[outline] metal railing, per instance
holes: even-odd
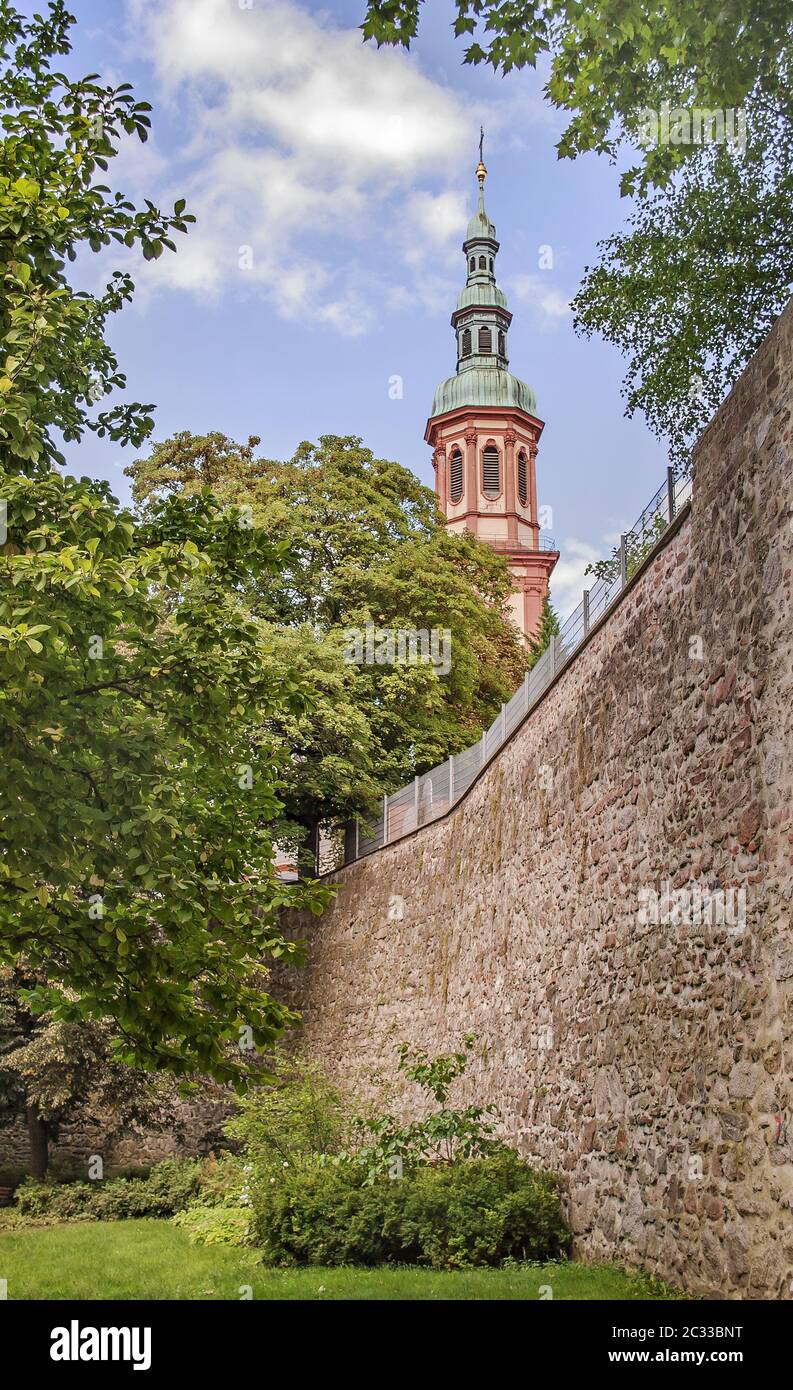
[[[499,551],[523,551],[532,553],[541,552],[557,552],[556,542],[552,537],[545,535],[540,535],[536,546],[527,544],[519,539],[512,540],[502,535],[478,531],[477,535],[480,540],[487,542],[490,546]]]
[[[585,640],[594,625],[604,616],[690,497],[692,484],[690,476],[676,477],[670,467],[665,482],[610,557],[596,565],[597,578],[568,619],[516,691],[478,741],[384,799],[379,817],[365,825],[353,820],[345,827],[343,864],[350,863],[400,839],[424,825],[440,818],[462,799],[474,781],[540,699],[551,682]]]

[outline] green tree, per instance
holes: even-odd
[[[691,444],[767,334],[793,290],[793,144],[776,140],[777,125],[754,101],[747,118],[748,140],[744,153],[715,145],[687,163],[669,186],[643,196],[628,220],[628,229],[600,243],[601,261],[587,272],[573,304],[578,330],[588,337],[597,332],[620,349],[629,362],[623,388],[628,415],[641,408],[655,434],[669,438],[673,460],[681,467],[687,467]]]
[[[121,193],[100,182],[124,135],[147,139],[150,104],[135,101],[129,84],[101,86],[95,75],[74,81],[52,67],[52,60],[70,53],[73,21],[62,0],[51,0],[45,15],[26,19],[6,0],[0,6],[0,99],[2,134],[0,145],[0,335],[2,350],[0,357],[0,470],[13,471],[62,462],[56,440],[77,441],[88,429],[122,443],[140,444],[152,428],[151,406],[130,402],[99,411],[95,408],[104,397],[127,383],[104,336],[108,319],[130,299],[135,287],[128,273],[114,271],[102,295],[74,290],[66,274],[66,262],[74,262],[81,247],[97,252],[114,243],[140,248],[147,259],[159,257],[164,248],[175,249],[171,234],[195,220],[178,200],[171,215],[161,212],[149,200],[140,211]]]
[[[559,634],[560,630],[559,620],[550,600],[550,595],[546,594],[543,604],[540,625],[537,632],[529,642],[528,668],[532,669],[537,663],[549,645],[553,636]]]
[[[33,1014],[25,1002],[26,992],[35,987],[35,978],[7,969],[0,969],[0,1122],[10,1115],[25,1115],[29,1139],[31,1176],[43,1181],[47,1174],[50,1142],[57,1139],[62,1122],[97,1124],[106,1144],[129,1129],[172,1127],[177,1123],[176,1084],[166,1073],[154,1074],[122,1064],[114,1057],[112,1028],[107,1021],[91,1021],[78,1024],[55,1020],[48,1014]]]
[[[788,122],[793,112],[793,97],[789,80],[793,27],[788,0],[736,0],[717,11],[704,0],[660,0],[650,8],[644,0],[600,0],[586,7],[568,0],[456,0],[455,34],[469,40],[463,61],[473,64],[485,62],[502,73],[528,66],[533,67],[548,53],[550,66],[545,92],[549,102],[572,117],[557,146],[560,157],[574,157],[589,150],[614,155],[623,141],[635,142],[645,110],[656,109],[664,99],[679,107],[738,108],[753,96]],[[362,29],[366,39],[408,46],[417,33],[421,0],[369,0]],[[626,172],[622,187],[663,183],[677,166],[698,154],[695,146],[669,144],[646,147],[640,165]]]
[[[4,772],[0,801],[5,844],[0,862],[0,958],[70,987],[74,998],[40,986],[32,996],[59,1019],[112,1018],[131,1059],[181,1072],[205,1071],[227,1081],[246,1072],[245,1056],[228,1052],[245,1024],[255,1045],[266,1046],[295,1015],[267,996],[256,977],[267,957],[296,954],[278,927],[278,910],[286,904],[320,905],[324,895],[286,887],[273,879],[271,824],[278,814],[276,753],[267,725],[279,713],[300,708],[303,693],[236,592],[276,569],[279,550],[259,531],[240,528],[237,518],[204,498],[168,503],[137,529],[100,486],[54,475],[6,479],[10,529],[0,562],[0,740]]]
[[[620,189],[638,199],[628,230],[601,243],[601,262],[588,271],[574,304],[577,327],[586,334],[598,331],[630,358],[624,389],[628,414],[642,408],[655,434],[668,436],[677,466],[686,463],[691,444],[767,332],[793,290],[793,20],[789,0],[736,0],[716,8],[702,0],[601,0],[586,6],[566,0],[456,0],[455,32],[466,39],[465,62],[486,62],[502,73],[550,58],[545,97],[570,118],[556,148],[561,158],[594,151],[614,159],[628,149]],[[647,111],[659,113],[665,101],[673,109],[736,112],[745,119],[746,141],[718,145],[701,140],[647,138]],[[418,29],[420,0],[370,0],[362,28],[376,42],[409,44]]]
[[[129,276],[115,275],[103,296],[72,290],[64,268],[82,246],[97,252],[114,241],[156,258],[188,221],[181,199],[167,217],[147,201],[142,212],[99,181],[124,134],[146,138],[147,103],[135,103],[128,86],[103,87],[92,77],[74,82],[52,68],[52,58],[69,53],[72,16],[55,0],[45,15],[26,20],[8,3],[0,3],[0,268],[5,282],[0,314],[3,413],[0,419],[0,801],[0,962],[43,978],[26,1002],[58,1023],[113,1019],[118,1059],[241,1082],[252,1070],[236,1043],[266,1046],[295,1017],[261,988],[266,959],[294,953],[276,922],[282,904],[320,906],[325,896],[306,887],[290,891],[273,879],[271,825],[278,814],[276,753],[267,723],[302,706],[300,684],[273,654],[264,627],[251,616],[238,594],[279,569],[281,550],[206,498],[154,508],[143,529],[119,508],[106,486],[56,474],[58,434],[73,442],[88,428],[138,445],[152,427],[148,406],[122,405],[93,417],[94,398],[125,383],[104,337],[107,319],[133,292]]]
[[[472,742],[518,685],[525,668],[525,654],[504,609],[510,583],[504,559],[470,535],[454,536],[441,523],[434,494],[398,463],[377,458],[355,437],[324,436],[317,444],[303,443],[287,464],[255,459],[256,438],[238,446],[218,434],[196,437],[184,432],[159,445],[130,469],[135,499],[147,506],[163,496],[194,497],[209,483],[221,501],[235,505],[252,528],[285,547],[277,581],[246,591],[250,611],[269,622],[273,645],[312,689],[310,708],[275,718],[271,727],[286,755],[283,835],[295,829],[308,839],[318,825],[374,812],[383,796]],[[352,663],[350,633],[365,633],[369,624],[381,631],[434,630],[451,634],[451,669],[442,676],[428,663]]]
[[[223,1126],[225,1134],[242,1145],[245,1162],[252,1165],[258,1178],[286,1167],[293,1168],[315,1160],[321,1155],[334,1155],[342,1150],[351,1133],[350,1102],[317,1064],[277,1048],[267,1059],[269,1076],[267,1082],[240,1100],[238,1110]]]

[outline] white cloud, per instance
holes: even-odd
[[[568,316],[571,311],[569,299],[558,290],[549,285],[547,279],[541,274],[518,274],[509,280],[509,289],[516,299],[535,309],[546,323],[552,323]]]
[[[252,9],[241,9],[236,0],[127,0],[133,46],[154,66],[162,101],[171,106],[176,123],[188,133],[167,171],[141,160],[130,176],[150,196],[154,175],[163,202],[183,195],[198,221],[177,252],[149,265],[139,280],[144,292],[165,286],[203,296],[253,292],[267,297],[283,317],[302,315],[347,334],[365,331],[374,315],[365,298],[392,305],[426,281],[428,308],[441,297],[441,278],[427,267],[452,256],[469,214],[461,188],[442,187],[444,178],[456,179],[473,146],[477,115],[449,88],[427,77],[410,54],[362,44],[358,29],[340,27],[332,18],[309,13],[291,0],[258,0]],[[358,273],[358,258],[374,234],[384,250],[378,275]],[[431,177],[432,192],[416,187]]]
[[[132,0],[133,13],[150,43],[149,51],[165,88],[174,93],[180,85],[204,83],[207,94],[220,97],[215,105],[216,126],[226,125],[238,139],[245,128],[265,130],[294,156],[345,172],[346,176],[411,174],[450,156],[469,121],[458,98],[423,75],[414,60],[402,52],[363,45],[357,28],[340,28],[328,17],[312,15],[289,0],[260,0],[252,9],[241,9],[236,0]]]
[[[588,543],[574,538],[567,538],[560,546],[560,558],[552,573],[550,582],[551,596],[554,607],[562,622],[568,617],[582,600],[584,588],[592,588],[593,576],[585,574],[587,565],[609,554],[609,548],[599,550]]]
[[[409,198],[407,206],[412,226],[421,233],[421,244],[433,243],[433,247],[448,246],[450,242],[461,242],[470,213],[463,191],[447,190],[438,194],[426,192],[415,193]]]

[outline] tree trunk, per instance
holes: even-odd
[[[314,877],[318,873],[319,847],[319,823],[307,820],[298,821],[305,833],[298,852],[298,877],[302,879]]]
[[[46,1177],[48,1168],[49,1131],[47,1123],[40,1116],[35,1102],[27,1105],[27,1120],[30,1154],[30,1173],[33,1178],[39,1181],[44,1181]]]

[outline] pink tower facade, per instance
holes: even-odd
[[[495,265],[499,244],[484,207],[485,166],[480,159],[476,172],[479,183],[479,208],[469,224],[464,246],[468,278],[451,319],[457,345],[457,372],[438,387],[424,437],[433,449],[436,495],[450,530],[470,530],[505,556],[514,585],[510,600],[513,619],[527,641],[537,632],[551,573],[559,557],[553,541],[540,535],[536,481],[536,459],[543,422],[539,419],[533,389],[508,371],[508,333],[512,318],[505,296],[496,284]]]

